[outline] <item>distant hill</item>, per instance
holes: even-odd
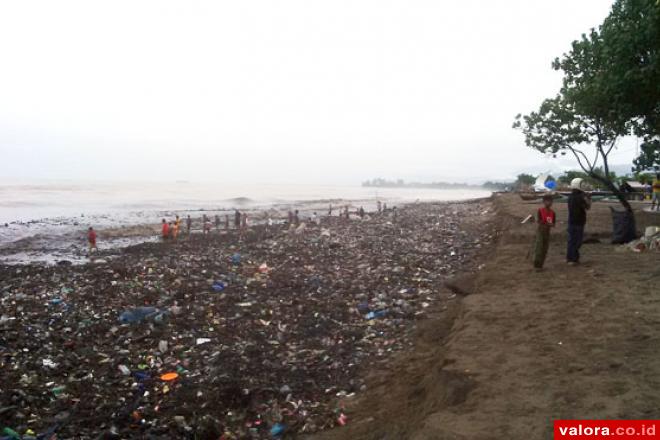
[[[433,182],[432,183],[410,182],[406,182],[402,179],[394,180],[390,180],[379,178],[365,181],[362,184],[363,187],[392,188],[421,188],[444,189],[480,189],[484,187],[481,185],[475,185],[464,183]]]

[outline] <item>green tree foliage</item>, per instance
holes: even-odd
[[[620,137],[626,134],[629,129],[629,125],[595,111],[593,115],[588,113],[588,106],[583,107],[585,111],[580,111],[568,96],[574,90],[564,90],[555,98],[545,100],[537,111],[525,116],[518,115],[513,127],[519,129],[524,133],[526,145],[545,154],[555,155],[569,153],[573,155],[585,174],[615,194],[626,210],[632,212],[632,208],[626,199],[625,194],[620,190],[611,177],[608,158]],[[580,63],[576,62],[574,69],[580,68]],[[596,68],[592,63],[590,68]]]
[[[532,175],[524,173],[522,173],[517,176],[516,183],[519,186],[529,186],[534,184],[536,180],[536,177]]]
[[[570,185],[571,181],[576,178],[580,178],[593,188],[598,189],[602,188],[602,183],[599,181],[594,179],[583,171],[577,170],[570,170],[565,172],[557,178],[559,182],[565,185]],[[610,172],[610,179],[614,181],[620,180],[614,172]],[[600,175],[603,173],[602,169],[598,169],[597,171]]]
[[[606,57],[605,67],[600,74],[600,87],[609,98],[600,103],[604,109],[632,122],[635,134],[644,139],[639,157],[634,161],[634,170],[639,171],[660,166],[660,2],[656,0],[616,0],[610,13],[599,30],[599,39]]]
[[[523,117],[518,117],[514,127],[521,129],[525,136],[527,145],[546,154],[573,154],[583,171],[590,177],[615,194],[627,210],[631,211],[630,206],[610,175],[608,158],[620,138],[633,132],[645,137],[647,147],[643,151],[643,157],[638,158],[640,165],[655,164],[658,146],[655,142],[660,136],[660,3],[656,0],[616,0],[610,14],[600,28],[592,30],[573,43],[570,51],[554,61],[553,67],[564,74],[562,86],[558,95],[543,102],[539,110]]]
[[[648,140],[657,139],[660,135],[660,2],[656,0],[616,0],[609,15],[599,30],[599,35],[606,58],[606,63],[600,76],[604,93],[611,99],[603,103],[609,111],[618,113],[623,118],[635,121],[637,134],[643,136]]]
[[[648,170],[653,170],[660,171],[660,140],[654,139],[644,142],[640,147],[640,154],[633,162],[633,171],[640,172]]]

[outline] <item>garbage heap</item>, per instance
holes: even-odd
[[[240,241],[237,233],[194,234],[172,243],[146,243],[128,248],[101,263],[78,266],[0,266],[0,438],[163,438],[227,439],[242,438],[278,438],[316,431],[351,422],[338,405],[339,397],[365,391],[363,378],[367,370],[387,361],[389,355],[412,344],[409,329],[429,311],[453,299],[440,289],[445,278],[475,267],[477,252],[493,238],[486,221],[490,204],[483,202],[442,204],[416,204],[359,219],[331,217],[290,231],[285,225],[253,227]]]

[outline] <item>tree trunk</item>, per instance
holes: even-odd
[[[611,180],[603,177],[594,173],[590,173],[592,177],[602,183],[614,194],[626,211],[618,211],[610,206],[613,224],[612,237],[612,243],[617,244],[625,244],[637,238],[636,223],[634,213],[632,207],[626,197],[625,193],[615,186]]]
[[[589,173],[591,177],[597,180],[605,185],[607,189],[611,191],[617,198],[621,204],[627,212],[633,213],[632,207],[626,197],[625,193],[615,186],[613,182],[609,179],[603,177],[596,173]]]

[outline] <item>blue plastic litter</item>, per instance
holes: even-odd
[[[217,281],[213,283],[212,288],[215,292],[219,292],[225,289],[226,285],[227,284],[221,281]]]
[[[122,312],[119,317],[119,323],[125,324],[139,322],[149,319],[153,319],[155,323],[162,322],[165,316],[165,313],[154,307],[140,307],[133,309]]]
[[[361,313],[367,313],[370,311],[370,307],[368,303],[359,303],[357,306],[358,311]]]
[[[143,381],[151,378],[150,373],[138,371],[134,371],[133,373],[132,371],[133,376],[139,381]]]
[[[271,429],[270,432],[271,436],[275,437],[279,437],[280,436],[285,432],[286,428],[286,426],[280,423],[276,423]]]
[[[387,310],[379,310],[377,311],[373,311],[368,313],[365,317],[368,320],[370,320],[385,317],[387,314]]]

